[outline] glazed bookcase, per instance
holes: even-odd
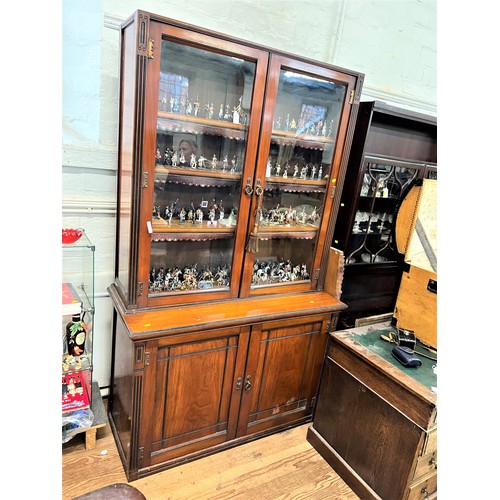
[[[327,259],[338,206],[338,191],[345,171],[363,78],[361,74],[293,55],[139,10],[122,24],[117,246],[115,280],[109,289],[115,308],[113,382],[110,417],[128,477],[133,478],[311,419],[327,336],[344,304],[323,290]]]
[[[393,312],[404,266],[404,256],[399,254],[395,241],[395,222],[401,202],[414,184],[426,179],[437,179],[437,121],[435,117],[389,105],[380,101],[367,101],[360,104],[337,220],[331,245],[344,253],[345,263],[341,300],[349,306],[339,317],[343,328],[353,327],[357,319],[377,315],[381,315]]]

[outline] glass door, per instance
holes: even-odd
[[[331,70],[322,72],[317,66],[313,67],[283,58],[274,58],[271,64],[265,115],[267,119],[263,126],[263,143],[259,152],[259,173],[255,190],[254,218],[247,248],[246,274],[249,294],[276,293],[276,287],[306,290],[315,288],[319,275],[321,255],[324,245],[324,236],[328,225],[336,179],[340,162],[340,149],[335,146],[343,143],[345,124],[341,122],[340,117],[350,94],[350,83],[344,74],[342,79]]]
[[[397,209],[400,202],[415,180],[422,177],[422,165],[383,158],[365,156],[365,159],[358,204],[346,254],[346,264],[374,264],[392,262],[397,262],[399,255],[394,240],[393,231]]]
[[[151,238],[148,290],[149,299],[162,298],[183,303],[200,299],[199,293],[212,293],[210,300],[237,296],[241,270],[241,254],[243,250],[255,161],[255,148],[249,148],[260,130],[259,110],[252,116],[255,100],[261,104],[264,92],[255,90],[256,80],[265,77],[259,61],[264,59],[262,54],[226,42],[227,50],[223,51],[218,48],[223,42],[199,35],[195,44],[190,40],[190,33],[170,27],[171,34],[163,33],[158,61],[156,137],[154,161],[154,194],[152,198],[149,230]],[[177,39],[177,31],[182,31]]]

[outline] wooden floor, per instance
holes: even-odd
[[[268,500],[339,499],[354,500],[359,498],[332,469],[306,440],[306,433],[310,423],[261,439],[129,483],[144,494],[148,500],[196,500],[213,499]],[[113,483],[127,482],[109,424],[97,431],[96,447],[92,450],[85,450],[84,435],[78,434],[62,446],[62,500],[70,500],[74,497]]]

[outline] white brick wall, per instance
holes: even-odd
[[[365,73],[365,83],[362,99],[380,99],[392,104],[430,114],[436,114],[436,2],[429,0],[390,1],[386,0],[363,1],[355,0],[189,0],[146,0],[139,3],[129,0],[72,0],[62,2],[63,39],[62,84],[63,109],[62,180],[62,227],[83,227],[96,247],[96,310],[94,348],[95,360],[95,378],[102,388],[109,385],[110,377],[112,305],[105,289],[113,281],[116,184],[116,145],[118,109],[119,23],[139,8],[261,44]]]

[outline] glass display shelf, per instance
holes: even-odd
[[[386,158],[381,158],[366,156],[361,186],[358,199],[358,204],[351,232],[349,247],[346,258],[346,264],[369,264],[394,263],[399,260],[399,253],[394,242],[394,231],[395,215],[400,201],[418,176],[420,172],[416,165]]]
[[[95,307],[94,282],[95,248],[83,229],[71,230],[75,234],[79,234],[78,240],[70,243],[64,243],[65,239],[63,236],[62,253],[62,282],[63,286],[62,333],[62,378],[63,414],[89,407],[92,400],[93,341],[93,326]],[[67,326],[76,315],[81,319],[85,333],[83,342],[78,339],[78,348],[70,346],[67,334]]]

